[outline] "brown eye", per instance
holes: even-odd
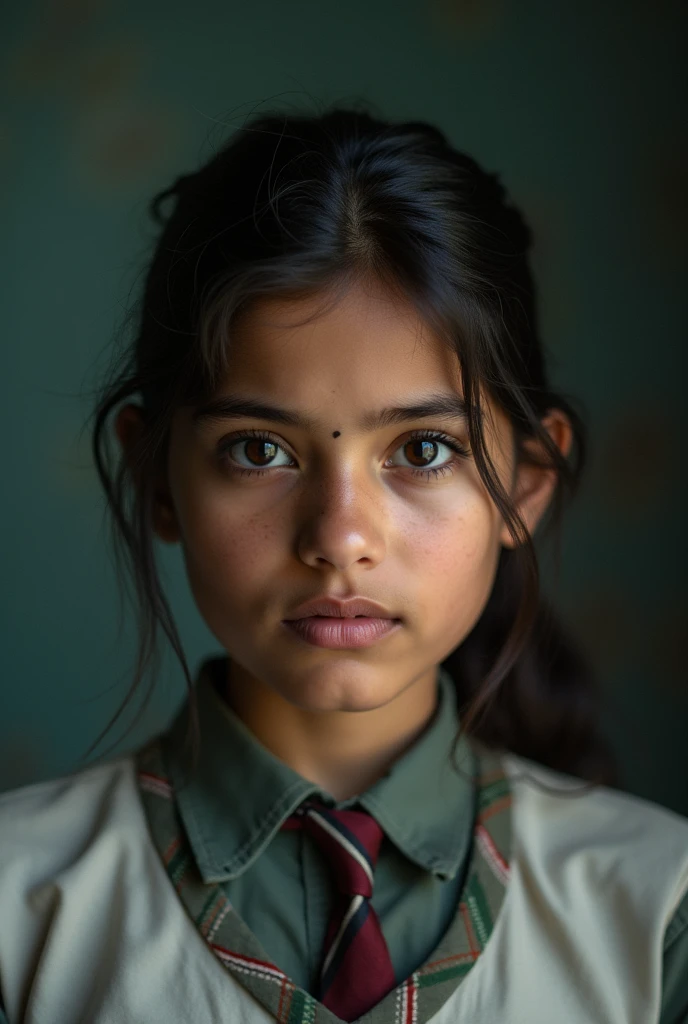
[[[280,468],[291,465],[293,461],[282,447],[270,437],[258,431],[248,431],[240,435],[223,439],[218,446],[218,454],[221,462],[229,468],[243,473],[260,472],[267,469]],[[284,461],[278,461],[281,454]]]
[[[246,456],[251,463],[261,467],[271,460],[275,458],[278,448],[274,442],[267,440],[255,440],[241,442],[243,445],[243,450],[242,454]]]
[[[429,430],[413,433],[397,450],[407,462],[406,466],[399,462],[394,462],[393,465],[408,469],[412,474],[426,479],[442,477],[453,472],[460,460],[468,458],[470,454],[469,449],[454,438],[441,432]],[[434,465],[438,456],[444,460]]]
[[[425,439],[411,439],[405,443],[404,448],[406,458],[410,461],[411,465],[418,468],[427,468],[427,460],[432,461],[437,455],[438,442]]]

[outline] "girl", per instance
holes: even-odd
[[[368,1024],[588,1024],[676,1024],[688,1020],[688,820],[613,788],[612,764],[597,730],[587,669],[538,592],[535,527],[559,522],[564,500],[575,492],[585,460],[585,428],[571,403],[549,386],[528,257],[530,233],[498,182],[427,123],[388,124],[360,110],[334,108],[319,116],[257,116],[204,166],[155,197],[151,210],[162,225],[137,314],[136,337],[101,394],[94,416],[94,450],[124,566],[131,569],[143,619],[134,687],[152,664],[157,625],[163,629],[180,659],[191,693],[170,728],[141,749],[0,799],[0,992],[9,1024],[363,1023]],[[193,679],[157,574],[153,539],[181,545],[191,590],[223,653],[205,660]],[[121,457],[107,443],[112,413]]]

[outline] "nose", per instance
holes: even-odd
[[[297,532],[297,548],[300,559],[306,564],[315,568],[332,566],[342,573],[358,563],[370,570],[384,559],[386,547],[385,532],[386,518],[379,495],[373,493],[373,484],[354,477],[353,473],[331,472],[320,472],[312,490],[306,493],[298,515]]]

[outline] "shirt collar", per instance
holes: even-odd
[[[411,861],[443,878],[453,878],[467,856],[475,814],[474,796],[475,754],[466,737],[460,739],[452,765],[450,757],[459,725],[454,681],[441,665],[438,672],[438,706],[430,724],[412,746],[364,793],[340,802],[286,764],[265,748],[219,694],[215,684],[225,678],[227,662],[225,656],[204,660],[197,675],[196,692],[200,732],[200,751],[196,773],[189,773],[183,753],[189,718],[188,698],[162,739],[163,752],[181,817],[204,883],[235,879],[257,859],[291,813],[311,794],[338,809],[359,805],[375,816],[387,835]]]

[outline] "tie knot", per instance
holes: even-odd
[[[286,828],[301,827],[311,835],[321,849],[331,868],[336,885],[343,894],[371,897],[373,888],[373,874],[383,835],[383,830],[374,817],[364,810],[335,810],[316,800],[308,800],[284,823]]]

